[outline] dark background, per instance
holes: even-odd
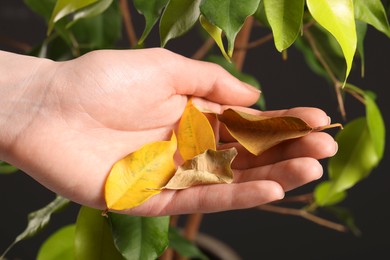
[[[390,164],[389,145],[386,145],[385,155],[381,163],[372,173],[370,177],[349,190],[348,199],[341,204],[353,212],[356,224],[362,232],[361,237],[337,232],[320,226],[298,217],[281,215],[252,209],[210,214],[205,215],[201,227],[201,231],[223,241],[230,246],[244,259],[283,259],[287,257],[303,259],[365,259],[390,259],[390,212],[389,208],[390,188]],[[291,47],[288,52],[288,60],[284,62],[274,46],[272,41],[261,47],[249,51],[243,71],[253,75],[260,81],[267,103],[267,109],[271,110],[302,106],[314,106],[325,110],[332,118],[332,122],[341,122],[333,89],[324,79],[313,74],[306,65],[301,54]],[[22,172],[16,174],[0,176],[1,211],[0,216],[0,252],[2,252],[25,227],[27,214],[44,206],[54,198],[54,194]],[[377,102],[383,114],[387,127],[390,120],[389,98],[390,78],[390,39],[370,27],[365,41],[366,63],[366,75],[364,79],[360,78],[359,66],[354,67],[349,81],[357,86],[370,89],[378,94]],[[21,0],[1,0],[0,5],[0,50],[21,52],[9,45],[9,38],[32,45],[38,44],[44,37],[46,27],[42,20],[26,8]],[[64,224],[74,222],[79,206],[73,204],[63,212],[55,215],[49,227],[35,237],[20,243],[8,254],[9,259],[34,259],[40,245],[51,233]],[[199,45],[201,40],[189,34],[182,38],[175,40],[168,44],[167,48],[190,57]],[[364,107],[348,97],[346,103],[348,120],[364,114]],[[152,37],[147,43],[147,47],[158,46],[158,32],[152,31]],[[312,183],[290,193],[299,194],[311,191],[316,183]],[[143,25],[142,17],[134,16],[138,36],[142,33]],[[325,168],[324,178],[327,176]]]

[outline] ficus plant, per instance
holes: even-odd
[[[328,126],[340,126],[335,138],[339,145],[338,153],[327,162],[327,178],[319,183],[305,199],[299,211],[306,213],[301,216],[317,216],[310,219],[328,228],[343,232],[359,233],[359,229],[350,220],[353,216],[344,214],[344,209],[338,206],[347,196],[348,190],[369,176],[373,169],[380,163],[384,153],[385,141],[385,126],[380,109],[375,102],[376,96],[367,86],[356,86],[347,81],[352,68],[359,63],[364,76],[364,40],[368,25],[390,38],[390,28],[387,16],[390,6],[379,0],[195,0],[133,0],[131,6],[127,0],[24,0],[25,5],[45,19],[48,33],[39,46],[35,46],[28,54],[58,60],[72,59],[95,49],[118,48],[118,41],[124,37],[128,38],[129,48],[148,48],[147,41],[153,29],[158,27],[161,47],[188,33],[196,33],[204,43],[192,58],[205,60],[219,64],[241,80],[260,87],[256,77],[242,71],[246,51],[251,48],[260,48],[263,42],[272,41],[283,59],[288,59],[288,48],[295,48],[301,51],[305,60],[313,72],[324,77],[334,89],[341,117],[346,118],[344,100],[347,95],[357,99],[366,110],[359,118]],[[146,144],[138,150],[119,160],[112,168],[105,185],[105,195],[107,210],[103,212],[82,205],[74,224],[62,227],[44,242],[38,252],[37,259],[143,259],[172,258],[172,252],[187,258],[207,259],[206,255],[193,243],[194,236],[180,230],[172,224],[172,219],[181,216],[147,217],[129,216],[111,212],[136,206],[165,189],[184,189],[194,185],[203,185],[232,182],[233,174],[230,165],[237,153],[235,149],[217,150],[215,138],[210,118],[224,124],[233,137],[250,152],[258,156],[272,146],[290,139],[299,138],[313,131],[322,131],[327,128],[312,128],[299,118],[289,117],[264,118],[229,109],[218,115],[198,110],[190,100],[182,115],[178,129],[172,129],[172,136],[170,140]],[[15,240],[0,258],[4,258],[13,245],[36,234],[48,224],[52,215],[70,203],[66,198],[58,196],[50,204],[28,215],[28,226]],[[131,19],[135,11],[144,18],[144,27],[142,35],[136,35]],[[0,172],[11,173],[18,169],[0,161]],[[193,214],[188,217],[189,224],[198,225],[203,214]],[[328,210],[338,221],[323,219],[320,215],[321,210]],[[261,30],[266,36],[254,41],[249,41],[251,33]],[[278,212],[278,205],[272,203],[258,208]],[[265,109],[266,98],[262,97],[256,105],[260,109]],[[179,165],[172,158],[176,151],[180,153],[182,161]]]

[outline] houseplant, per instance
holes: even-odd
[[[45,56],[55,59],[69,59],[94,49],[115,47],[116,40],[120,37],[120,10],[122,10],[128,35],[133,46],[138,48],[162,13],[160,28],[162,45],[186,33],[194,23],[199,27],[198,18],[202,15],[202,24],[219,45],[225,58],[204,55],[211,53],[218,53],[213,46],[214,40],[206,40],[200,51],[196,53],[195,58],[203,58],[219,63],[243,80],[248,80],[253,84],[257,84],[254,78],[240,72],[245,56],[246,50],[274,37],[276,47],[287,58],[287,49],[293,42],[302,51],[313,70],[329,79],[337,94],[341,115],[345,115],[343,104],[344,94],[350,94],[363,102],[367,110],[365,119],[345,123],[345,129],[338,136],[340,151],[329,163],[329,181],[322,182],[314,191],[314,198],[310,196],[291,198],[284,200],[302,199],[306,206],[297,211],[307,217],[314,218],[316,210],[327,209],[345,198],[346,191],[369,174],[372,169],[378,164],[383,154],[384,140],[384,129],[372,93],[358,89],[347,81],[354,57],[364,60],[364,53],[361,49],[366,23],[389,36],[389,28],[384,7],[380,1],[332,1],[331,4],[320,1],[300,1],[246,1],[242,7],[238,1],[151,1],[134,1],[134,5],[146,18],[146,28],[139,42],[134,35],[134,31],[129,23],[129,18],[125,1],[59,1],[55,9],[55,1],[26,1],[26,4],[46,18],[50,28],[55,30],[43,41],[42,46],[32,51],[31,54]],[[345,163],[351,151],[364,158],[373,157],[373,161],[352,169],[351,166],[363,161],[356,156],[350,160],[351,165]],[[258,41],[248,43],[249,33],[259,30],[270,33],[272,28],[272,34],[267,34]],[[340,225],[322,220],[318,222],[340,230],[350,229],[355,230],[353,226]],[[194,227],[203,215],[189,216],[190,227]],[[350,143],[349,138],[356,140],[362,135],[369,134],[369,138],[363,138],[363,143]],[[281,209],[275,205],[266,205],[261,209],[277,211]],[[131,227],[131,221],[145,221],[141,219],[131,219],[127,226]],[[370,151],[361,147],[373,148],[369,154],[360,153]],[[73,4],[74,9],[66,9],[67,4]],[[359,49],[355,57],[355,46],[357,41]],[[62,199],[57,199],[58,204],[67,202]],[[186,26],[176,27],[179,21]],[[85,210],[81,216],[88,215],[89,211]],[[233,53],[233,42],[237,48]],[[162,225],[157,219],[157,227]],[[42,215],[48,216],[49,210]],[[223,45],[227,38],[227,47]],[[222,32],[227,35],[222,39]],[[293,214],[296,210],[288,209]],[[233,63],[226,62],[232,58]],[[358,33],[355,38],[355,27]],[[230,21],[226,17],[235,18]],[[265,104],[259,104],[263,109]],[[167,223],[167,217],[162,222]],[[330,36],[329,30],[335,37]],[[86,37],[85,32],[91,33]],[[289,11],[283,16],[285,10]],[[301,31],[303,36],[298,36]]]

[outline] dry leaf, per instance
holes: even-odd
[[[209,184],[230,183],[233,181],[233,172],[230,165],[237,154],[237,151],[234,147],[229,149],[216,151],[214,150],[209,150],[187,161],[181,166],[178,169],[174,176],[164,188],[167,189],[184,189],[192,186]]]
[[[163,141],[147,144],[114,164],[106,181],[105,186],[105,198],[108,209],[121,210],[134,207],[142,203],[152,196],[161,192],[161,188],[167,184],[174,174],[176,168],[174,163],[173,156],[177,149],[177,141],[174,132],[170,141]]]
[[[224,123],[231,135],[250,152],[255,155],[259,155],[266,150],[286,140],[302,137],[313,131],[320,131],[329,128],[338,126],[341,127],[341,124],[336,124],[315,128],[310,127],[306,122],[299,118],[290,116],[276,117],[268,117],[253,115],[231,109],[227,109],[220,115],[218,115],[218,120]]]
[[[216,150],[216,145],[214,133],[212,127],[209,122],[206,116],[195,107],[190,99],[188,102],[180,120],[178,130],[178,148],[181,155],[184,161],[190,160],[195,156],[204,152],[209,149]]]

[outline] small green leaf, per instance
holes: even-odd
[[[165,46],[169,40],[180,36],[187,32],[196,22],[198,20],[200,13],[199,7],[201,0],[170,0],[162,15],[160,23],[160,30],[161,46]]]
[[[143,217],[124,215],[125,214],[108,213],[108,217],[111,227],[116,247],[126,259],[131,259],[154,260],[162,254],[169,244],[168,234],[169,224],[169,217],[166,216],[162,217]]]
[[[215,26],[221,29],[226,35],[228,43],[228,56],[232,56],[234,48],[234,44],[236,36],[242,27],[247,17],[255,13],[259,5],[260,0],[204,0],[201,2],[200,9],[202,14],[206,19],[208,21]]]
[[[51,15],[51,17],[48,23],[48,30],[47,34],[50,34],[54,26],[54,24],[62,18],[75,12],[90,5],[95,3],[100,0],[58,0]]]
[[[169,246],[176,252],[181,256],[182,256],[193,259],[203,260],[207,260],[208,258],[196,245],[181,235],[178,229],[176,228],[170,227],[169,230]]]
[[[307,0],[306,2],[309,10],[314,19],[334,36],[340,45],[344,55],[347,67],[345,74],[344,81],[345,82],[350,72],[357,45],[357,40],[354,14],[353,1],[351,0]]]
[[[390,37],[390,28],[385,9],[383,5],[381,0],[354,0],[354,5],[355,17],[359,20],[369,24],[373,26],[378,30]]]
[[[74,260],[74,244],[75,230],[76,228],[74,224],[73,224],[62,227],[53,234],[43,243],[38,252],[36,260],[59,260],[57,259],[66,260]]]
[[[339,146],[339,149],[336,155],[329,159],[328,168],[329,176],[332,182],[332,186],[330,189],[330,197],[334,194],[345,190],[351,187],[364,178],[368,176],[371,171],[379,162],[379,157],[376,150],[367,125],[367,120],[364,116],[354,120],[347,124],[336,136],[336,140]]]
[[[320,206],[327,206],[336,204],[340,202],[345,199],[347,195],[345,191],[335,192],[332,190],[333,186],[332,187],[333,183],[332,181],[324,181],[317,185],[314,190],[314,195],[315,203]]]
[[[296,39],[301,29],[304,9],[305,0],[263,0],[266,15],[267,19],[272,29],[276,48],[280,52],[289,47]]]
[[[202,26],[210,35],[214,40],[221,51],[222,55],[224,56],[226,60],[230,62],[230,58],[226,52],[223,44],[222,37],[222,30],[218,27],[212,24],[202,15],[200,17],[200,22]]]
[[[0,174],[8,174],[13,173],[18,171],[18,168],[3,161],[0,161]]]
[[[374,100],[367,91],[364,96],[366,108],[366,114],[368,129],[375,149],[379,160],[381,160],[383,156],[385,147],[385,133],[386,133],[384,120],[379,109]]]
[[[365,73],[365,61],[364,44],[364,40],[366,35],[367,29],[367,24],[363,22],[359,21],[356,21],[357,41],[357,51],[358,51],[361,62],[361,76],[364,77]]]
[[[112,233],[108,222],[106,218],[102,216],[101,210],[94,209],[83,206],[80,209],[77,219],[74,243],[74,255],[76,259],[106,259],[115,260],[117,259],[122,260],[123,258],[116,248],[114,244]]]
[[[156,23],[158,20],[163,9],[167,4],[169,0],[134,0],[133,3],[138,12],[144,16],[145,20],[145,28],[142,35],[139,40],[138,44],[142,44],[149,34],[153,27]]]

